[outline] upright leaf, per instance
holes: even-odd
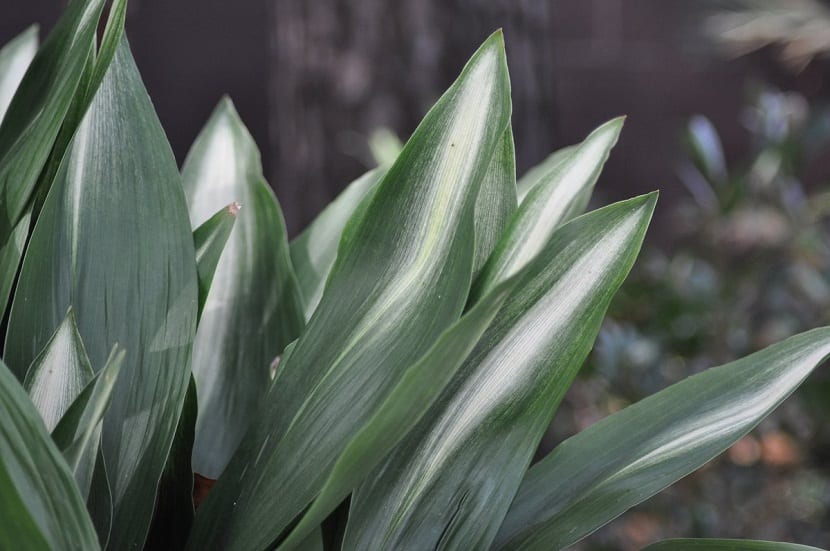
[[[74,97],[90,51],[94,44],[96,27],[106,0],[78,0],[71,2],[32,61],[16,92],[0,125],[0,248],[5,247],[11,236],[12,231],[19,221],[32,194],[39,174],[46,162],[64,118]]]
[[[38,26],[32,26],[5,45],[0,51],[0,121],[2,121],[14,94],[38,49]]]
[[[471,351],[500,308],[515,283],[515,279],[503,284],[486,297],[445,332],[422,358],[404,372],[399,382],[374,414],[349,442],[335,464],[320,493],[281,547],[287,549],[300,542],[325,519],[395,446],[418,421],[427,409],[437,398]]]
[[[578,146],[572,145],[560,149],[547,156],[542,162],[528,170],[517,182],[517,193],[519,205],[521,204],[532,189],[538,184],[548,180],[548,176],[560,164],[566,159],[570,157]]]
[[[200,316],[206,302],[213,279],[220,259],[230,236],[240,208],[239,204],[235,202],[222,209],[198,227],[193,233],[199,288],[199,312]]]
[[[546,247],[520,275],[512,294],[449,385],[412,431],[379,468],[355,491],[343,550],[382,549],[488,549],[541,439],[557,407],[592,346],[608,304],[631,267],[639,249],[656,200],[656,193],[608,206],[572,221],[555,233]]]
[[[319,306],[286,362],[282,362],[256,422],[248,432],[239,450],[197,514],[189,548],[253,549],[267,547],[276,542],[321,489],[339,454],[385,399],[403,373],[462,312],[472,270],[474,207],[480,184],[510,116],[509,87],[501,33],[496,33],[478,50],[455,83],[426,116],[380,184],[360,216],[352,217],[344,232],[336,260]]]
[[[473,273],[475,277],[490,256],[517,208],[515,154],[512,129],[509,124],[492,158],[480,190],[476,203],[475,233],[476,239]]]
[[[98,540],[84,503],[69,469],[45,428],[40,416],[11,372],[0,361],[0,519],[0,549],[99,549]]]
[[[789,543],[751,540],[727,539],[707,539],[673,539],[660,541],[646,547],[641,551],[823,551],[814,547]]]
[[[358,208],[374,191],[386,172],[386,167],[379,167],[365,174],[350,184],[333,202],[329,204],[303,232],[290,243],[291,258],[305,305],[305,318],[310,319],[322,296],[329,273],[335,261],[342,232],[348,220]]]
[[[471,299],[473,301],[497,284],[515,273],[529,262],[545,245],[557,227],[583,212],[589,201],[594,185],[611,150],[618,138],[624,120],[620,118],[612,120],[594,131],[566,157],[552,168],[530,191],[510,221],[505,232],[475,283]]]
[[[102,368],[115,342],[128,351],[104,422],[102,443],[112,486],[114,513],[110,547],[117,549],[142,546],[152,513],[156,490],[185,397],[197,311],[197,282],[194,247],[176,163],[125,40],[72,142],[34,230],[23,265],[11,313],[5,357],[18,373],[28,364],[61,320],[58,315],[72,305],[93,368]]]
[[[60,326],[47,343],[44,349],[35,359],[26,374],[24,385],[33,403],[40,413],[48,431],[52,431],[87,384],[93,378],[94,374],[79,334],[73,313],[70,309]]]
[[[263,177],[258,148],[227,97],[220,104],[194,144],[182,171],[192,225],[199,226],[225,204],[238,201],[243,209],[221,255],[201,317],[194,347],[193,371],[196,382],[200,411],[197,421],[193,457],[194,470],[210,479],[219,477],[256,413],[260,402],[270,383],[270,364],[299,333],[303,326],[303,308],[289,256],[285,226],[279,205]]]
[[[57,424],[52,433],[53,440],[61,451],[74,476],[83,497],[87,498],[95,470],[101,436],[101,424],[110,403],[116,381],[125,355],[124,351],[113,350],[105,366],[77,397]]]
[[[20,85],[20,99],[15,99],[9,107],[11,114],[0,123],[0,315],[4,314],[34,216],[36,217],[51,186],[69,143],[82,119],[108,68],[123,34],[127,0],[113,0],[100,51],[95,53],[95,27],[105,0],[76,0],[66,11],[35,58]],[[87,19],[94,16],[92,26]]]
[[[548,456],[528,471],[497,539],[499,549],[547,549],[568,547],[634,506],[705,464],[746,434],[798,387],[808,374],[830,354],[830,328],[822,328],[798,335],[747,357],[691,377],[612,415],[562,443]]]

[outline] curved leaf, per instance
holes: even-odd
[[[338,458],[318,496],[281,547],[287,549],[297,544],[325,519],[395,446],[418,421],[436,399],[469,354],[502,305],[515,283],[515,279],[502,284],[441,335],[431,349],[417,362],[403,373],[400,381],[373,415],[351,440]]]
[[[39,30],[37,26],[32,26],[17,36],[0,49],[0,122],[2,120],[15,92],[38,49],[38,34]]]
[[[0,247],[4,247],[10,238],[12,230],[18,223],[33,192],[40,172],[46,162],[65,116],[74,97],[90,51],[94,44],[96,27],[106,0],[79,0],[71,2],[35,56],[19,85],[0,126]]]
[[[48,433],[38,413],[10,371],[0,361],[0,519],[0,549],[99,549],[98,539],[80,494],[70,471]]]
[[[624,120],[619,117],[601,126],[593,132],[565,158],[551,169],[532,189],[510,221],[505,232],[475,283],[472,293],[471,302],[497,284],[515,273],[529,262],[546,244],[557,227],[583,212],[589,201],[594,185],[611,150],[617,140]]]
[[[360,216],[353,216],[347,225],[321,302],[289,357],[281,365],[255,422],[228,468],[198,511],[189,548],[262,549],[276,542],[321,489],[335,462],[357,430],[365,424],[396,384],[405,369],[425,353],[433,342],[462,312],[472,272],[474,206],[479,187],[500,138],[510,119],[509,87],[501,33],[496,33],[484,43],[446,94],[431,109],[383,180]]]
[[[517,197],[520,205],[532,189],[541,182],[548,180],[548,175],[552,173],[563,161],[571,156],[578,145],[571,145],[555,151],[546,157],[542,162],[528,170],[517,182]]]
[[[74,316],[70,308],[63,321],[47,343],[44,349],[35,359],[26,374],[24,385],[33,403],[40,413],[48,431],[52,431],[78,396],[93,377],[94,373],[79,335]]]
[[[540,254],[520,273],[514,290],[467,360],[420,422],[380,467],[355,492],[343,550],[382,549],[486,549],[492,541],[551,417],[592,346],[608,304],[631,267],[639,249],[656,200],[656,193],[612,205],[580,217],[558,230]]]
[[[501,549],[557,549],[569,546],[634,506],[705,464],[746,434],[798,387],[808,374],[830,354],[830,327],[801,334],[734,362],[695,375],[614,414],[567,440],[528,471],[497,538],[497,547]]]
[[[140,78],[125,40],[71,144],[33,232],[13,303],[6,344],[6,359],[17,371],[27,364],[61,320],[56,315],[72,305],[92,366],[100,370],[115,342],[128,351],[103,428],[103,447],[112,486],[114,513],[110,547],[119,549],[142,545],[151,518],[157,484],[168,454],[187,388],[192,340],[195,332],[197,305],[197,281],[193,241],[176,163]]]
[[[52,439],[61,451],[74,476],[84,498],[88,496],[97,460],[101,434],[101,423],[109,406],[125,353],[115,347],[112,352],[105,366],[76,398],[52,432]]]
[[[823,551],[814,547],[796,544],[766,541],[727,539],[707,539],[673,539],[657,542],[646,547],[641,551]]]
[[[328,276],[337,256],[338,245],[344,228],[350,217],[375,189],[386,173],[386,167],[379,167],[365,174],[353,182],[331,203],[327,206],[303,232],[290,243],[291,258],[305,305],[305,318],[309,319],[320,302]]]
[[[197,420],[193,456],[193,470],[209,478],[218,478],[254,417],[270,382],[270,364],[299,333],[303,326],[303,307],[290,261],[285,227],[280,208],[262,175],[259,152],[229,99],[224,98],[194,144],[182,171],[192,225],[200,225],[221,207],[237,200],[242,210],[221,256],[200,321],[194,346],[193,371],[196,382],[200,410]]]
[[[239,203],[234,202],[218,212],[198,227],[193,233],[199,288],[199,317],[205,305],[218,263],[233,229],[240,207]]]
[[[489,166],[476,201],[475,233],[476,237],[473,277],[477,275],[490,256],[504,232],[511,217],[517,209],[515,155],[512,129],[509,125],[503,135],[501,141],[494,154]]]

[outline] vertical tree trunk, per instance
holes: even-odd
[[[488,35],[499,27],[504,27],[513,88],[514,111],[513,120],[520,168],[538,160],[553,147],[555,130],[555,106],[552,49],[553,41],[551,0],[419,0],[415,2],[386,2],[379,0],[271,0],[270,69],[270,130],[274,170],[271,180],[279,194],[291,233],[302,229],[329,200],[348,183],[340,175],[358,176],[369,163],[365,137],[376,127],[389,127],[403,137],[409,136],[427,109],[454,79],[469,56]]]

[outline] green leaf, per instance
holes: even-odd
[[[747,433],[794,391],[813,369],[830,354],[830,328],[822,328],[798,335],[747,357],[691,377],[610,416],[562,443],[554,451],[528,471],[497,539],[499,549],[558,549],[571,545],[624,512],[710,461]]]
[[[515,289],[461,368],[430,410],[391,455],[355,492],[343,549],[488,549],[555,410],[591,348],[609,302],[634,262],[656,201],[655,193],[596,210],[562,227],[527,268],[519,273]]]
[[[521,204],[527,196],[530,191],[538,184],[548,180],[548,175],[552,173],[562,162],[571,156],[578,145],[571,145],[558,150],[552,153],[540,163],[527,171],[517,182],[517,195],[519,204]]]
[[[227,469],[197,513],[189,548],[253,549],[267,547],[276,542],[322,488],[332,467],[355,433],[370,419],[403,374],[462,313],[472,270],[474,206],[480,184],[510,117],[509,86],[501,33],[496,33],[478,50],[455,83],[426,116],[380,184],[361,216],[352,217],[342,237],[337,257],[320,304],[287,360],[282,363],[255,422]]]
[[[197,420],[193,457],[193,470],[209,478],[219,477],[251,422],[270,383],[270,364],[301,331],[304,323],[302,302],[290,260],[285,227],[280,207],[263,177],[258,149],[229,99],[224,98],[192,147],[182,171],[192,225],[200,225],[221,207],[235,201],[241,204],[242,210],[221,256],[200,321],[194,346],[193,368],[200,408]]]
[[[38,176],[45,164],[78,87],[90,50],[94,45],[96,27],[106,0],[78,0],[71,2],[36,55],[19,85],[0,126],[0,247],[6,246],[34,191]]]
[[[13,39],[0,50],[0,121],[2,121],[14,94],[38,49],[38,26],[32,26]]]
[[[191,376],[183,410],[177,426],[172,448],[159,485],[159,493],[153,523],[144,550],[154,550],[183,549],[189,535],[195,513],[193,499],[194,479],[191,461],[198,410],[195,379]]]
[[[766,541],[730,539],[670,539],[651,544],[641,551],[823,551],[820,549],[809,546],[796,544]]]
[[[589,201],[594,185],[611,150],[617,140],[624,120],[619,118],[600,126],[532,188],[511,220],[502,238],[475,283],[471,298],[471,303],[495,285],[515,273],[529,262],[545,245],[557,227],[583,212]]]
[[[304,538],[325,519],[395,446],[418,421],[436,399],[466,358],[497,313],[515,284],[515,279],[504,283],[481,301],[444,333],[424,356],[404,372],[399,382],[372,416],[350,441],[338,458],[319,494],[300,522],[280,547],[289,550]]]
[[[51,186],[70,141],[81,121],[110,64],[117,46],[123,34],[127,0],[114,0],[97,60],[95,49],[95,24],[90,30],[85,23],[73,19],[84,2],[78,0],[67,10],[35,59],[20,87],[31,86],[20,94],[26,97],[9,106],[16,124],[29,127],[25,130],[17,125],[11,132],[13,142],[5,152],[3,143],[5,126],[0,125],[0,205],[8,207],[4,189],[24,184],[21,188],[26,197],[20,214],[7,219],[0,207],[0,314],[4,313],[31,226],[33,210],[36,217]],[[68,60],[60,58],[61,50],[71,51],[71,70],[63,73],[51,64],[57,60],[59,64]],[[84,63],[77,67],[75,49],[87,39]],[[104,2],[98,2],[100,8],[85,11],[86,16],[95,13],[98,18]],[[38,121],[38,117],[59,117],[52,121]],[[40,94],[54,87],[56,94]],[[73,35],[72,24],[79,24]],[[28,136],[15,132],[32,132]],[[33,116],[32,110],[43,110]],[[10,174],[11,184],[5,178]],[[34,94],[32,88],[40,91]]]
[[[305,318],[309,319],[320,302],[328,276],[337,256],[338,245],[346,223],[361,204],[366,204],[379,183],[386,174],[386,167],[381,167],[368,172],[350,184],[333,202],[329,204],[303,232],[290,243],[291,258],[297,277],[305,305]]]
[[[116,346],[104,367],[76,398],[52,431],[52,438],[62,453],[72,471],[82,495],[86,499],[89,493],[97,458],[101,436],[101,424],[110,403],[125,354],[123,350],[119,351]]]
[[[504,232],[511,217],[517,209],[515,154],[512,129],[509,125],[503,135],[499,146],[494,153],[483,182],[476,203],[475,232],[476,238],[473,275],[476,276],[490,256]]]
[[[199,288],[199,317],[206,302],[219,260],[233,229],[240,207],[239,203],[233,202],[215,214],[196,229],[193,234],[196,258]]]
[[[63,321],[48,342],[43,350],[35,359],[26,374],[24,386],[35,406],[41,414],[48,431],[52,431],[78,396],[93,377],[94,373],[79,335],[73,313],[70,308]]]
[[[59,323],[58,315],[71,305],[92,366],[100,370],[116,342],[128,350],[103,427],[103,447],[112,486],[114,513],[110,547],[117,549],[142,546],[150,520],[158,482],[168,454],[187,388],[192,340],[195,333],[198,291],[194,247],[177,165],[124,40],[66,156],[37,223],[26,254],[12,308],[4,358],[20,373]]]
[[[368,144],[373,160],[380,166],[388,166],[394,163],[401,151],[404,145],[396,134],[391,130],[387,128],[380,128],[371,132],[368,140]]]
[[[0,361],[0,519],[0,549],[99,549],[98,540],[84,503],[69,469],[45,428],[40,416],[11,372]]]

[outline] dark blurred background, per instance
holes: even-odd
[[[411,3],[370,0],[131,0],[127,27],[134,53],[172,146],[180,161],[221,96],[229,94],[262,150],[264,169],[281,202],[290,233],[294,236],[347,184],[374,164],[368,141],[374,131],[387,128],[404,140],[480,43],[496,28],[504,28],[513,89],[515,141],[519,174],[556,149],[579,141],[600,123],[620,114],[629,115],[623,133],[597,186],[595,205],[660,188],[660,204],[640,260],[614,303],[595,350],[560,409],[539,453],[610,413],[706,367],[735,359],[805,329],[830,323],[830,196],[826,185],[830,171],[830,85],[830,10],[823,0],[420,0]],[[723,456],[587,539],[579,549],[636,549],[656,539],[675,536],[749,537],[827,546],[830,539],[830,382],[825,368],[777,412]],[[36,22],[47,32],[64,6],[63,0],[0,0],[0,44]]]
[[[386,126],[405,138],[484,38],[496,28],[504,27],[513,86],[514,120],[518,166],[520,173],[558,147],[578,141],[601,122],[623,113],[629,116],[622,139],[599,186],[610,200],[660,188],[662,212],[679,192],[675,169],[679,151],[678,129],[692,113],[706,113],[720,129],[729,158],[744,152],[748,138],[736,117],[750,79],[767,81],[814,96],[823,94],[824,70],[789,75],[763,55],[733,61],[714,55],[699,31],[706,3],[677,0],[421,0],[417,2],[385,2],[378,0],[247,0],[236,2],[217,0],[131,0],[128,31],[139,66],[174,149],[180,160],[222,94],[229,93],[262,150],[266,174],[282,202],[290,232],[295,235],[333,196],[370,164],[366,138],[373,129]],[[66,0],[1,0],[0,42],[5,42],[35,21],[48,31]]]

